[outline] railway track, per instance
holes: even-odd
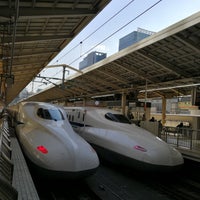
[[[173,175],[170,181],[170,178],[165,178],[162,180],[158,179],[151,181],[147,181],[145,184],[149,185],[151,188],[160,193],[165,195],[171,199],[176,200],[199,200],[200,198],[200,183],[198,179],[198,181],[194,181],[191,177],[188,177]]]
[[[200,198],[200,174],[199,170],[200,168],[200,164],[195,162],[190,161],[190,162],[187,161],[184,168],[181,172],[176,174],[171,178],[168,177],[162,180],[158,179],[157,179],[152,182],[147,183],[150,184],[152,188],[153,188],[159,192],[165,194],[171,198],[175,200],[199,200]]]
[[[89,179],[90,187],[94,189],[102,199],[106,199],[101,193],[111,193],[116,197],[112,199],[129,200],[147,200],[145,199],[152,200],[200,200],[200,163],[193,162],[187,161],[182,170],[178,172],[171,174],[158,174],[160,175],[152,174],[146,174],[141,172],[137,172],[133,170],[120,167],[117,167],[102,165],[99,173]],[[103,192],[99,190],[97,186],[95,188],[95,183],[102,186],[104,188]]]
[[[102,164],[97,173],[90,177],[84,180],[70,181],[61,181],[37,180],[37,187],[39,195],[42,200],[72,200],[128,200],[189,200],[200,200],[200,165],[195,163],[186,163],[186,164],[182,171],[175,174],[168,174],[168,176],[162,175],[151,175],[125,168],[121,167],[117,167],[107,164]]]
[[[72,181],[56,180],[43,180],[39,182],[41,183],[37,183],[37,188],[38,194],[41,200],[66,200],[64,199],[71,200],[100,200],[100,198],[88,187],[86,182],[83,180]]]

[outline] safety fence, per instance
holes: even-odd
[[[200,130],[195,130],[190,128],[168,127],[163,127],[160,137],[165,141],[170,144],[177,146],[175,147],[185,148],[191,150],[200,151]]]
[[[8,121],[8,115],[6,114],[4,114],[0,120],[0,199],[7,200],[16,200],[18,195],[17,192],[12,186],[13,167],[13,163],[11,161],[11,155],[12,151],[10,147],[10,133]]]

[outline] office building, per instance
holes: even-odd
[[[119,40],[119,51],[139,41],[155,33],[156,32],[149,31],[144,29],[138,28],[137,31],[133,31],[133,32],[125,36]]]
[[[79,69],[81,70],[97,62],[98,62],[103,59],[106,58],[107,54],[105,53],[94,51],[90,53],[84,58],[84,60],[79,63]]]

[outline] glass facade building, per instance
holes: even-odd
[[[84,58],[84,60],[79,63],[79,69],[81,70],[97,62],[98,62],[103,59],[107,57],[107,54],[105,53],[94,51],[90,53]]]
[[[119,51],[139,41],[155,33],[156,32],[149,31],[144,29],[138,28],[137,31],[133,31],[133,32],[125,36],[119,40]]]

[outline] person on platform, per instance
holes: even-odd
[[[145,114],[143,114],[142,119],[142,121],[145,121],[146,119]]]
[[[183,122],[182,122],[178,124],[177,127],[182,128],[183,126]]]
[[[178,129],[178,131],[177,132],[181,134],[183,133],[183,122],[181,122],[176,126]]]
[[[153,117],[148,121],[153,122],[155,122],[156,121],[154,117]]]

